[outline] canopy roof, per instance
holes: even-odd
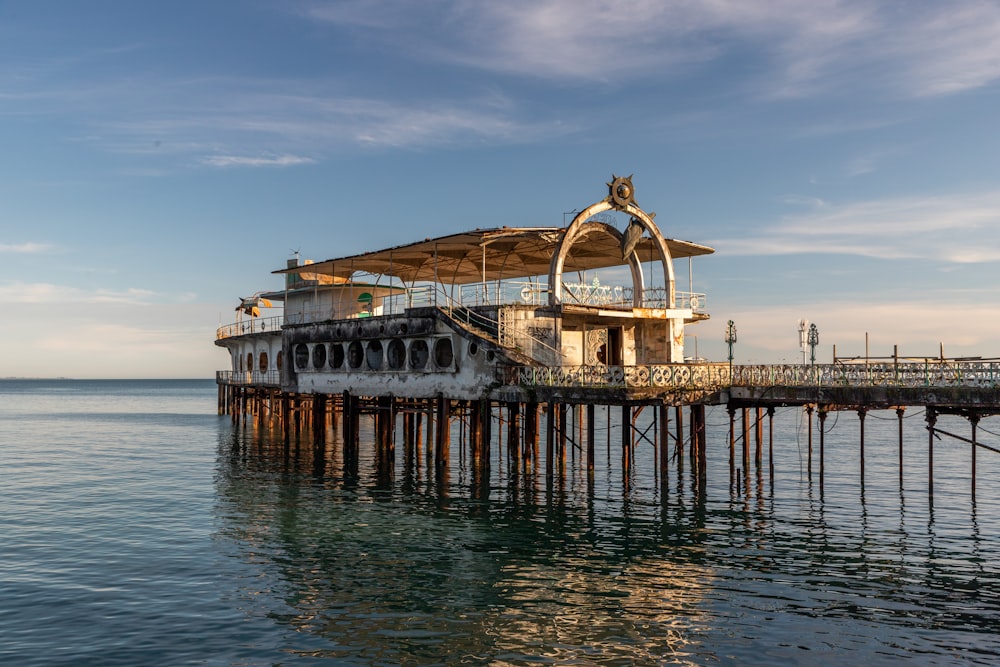
[[[454,234],[385,249],[278,270],[272,273],[313,273],[333,276],[335,280],[347,280],[357,272],[396,277],[405,282],[425,281],[446,284],[464,284],[548,274],[552,257],[566,229],[553,227],[525,228],[502,227]],[[619,240],[607,233],[590,233],[584,238],[577,238],[564,265],[564,271],[573,272],[625,265]],[[671,255],[674,259],[714,253],[713,248],[685,241],[666,239]],[[658,261],[658,256],[651,238],[642,237],[635,248],[641,262]]]

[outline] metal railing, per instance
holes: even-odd
[[[549,289],[545,281],[504,280],[496,282],[461,285],[456,299],[441,284],[423,285],[407,288],[405,292],[385,297],[381,305],[340,319],[353,319],[384,315],[402,315],[410,308],[421,307],[467,308],[475,306],[527,305],[540,306],[547,305]],[[278,331],[285,324],[300,324],[330,320],[332,316],[329,309],[313,308],[307,311],[287,312],[283,315],[260,318],[249,318],[219,327],[217,331],[217,339]],[[604,285],[589,283],[564,283],[564,303],[625,309],[632,309],[632,287]],[[681,309],[690,308],[696,313],[705,313],[706,295],[701,293],[675,292],[675,307]],[[645,288],[641,307],[666,309],[668,301],[666,291],[663,287]]]
[[[526,386],[574,387],[650,387],[692,390],[716,390],[731,387],[761,388],[776,387],[899,387],[912,388],[947,387],[1000,388],[1000,361],[954,361],[929,359],[925,361],[812,365],[744,365],[730,366],[724,363],[672,364],[625,366],[607,366],[519,367],[510,369],[507,377],[508,383]]]
[[[276,370],[269,371],[216,371],[216,383],[221,384],[241,386],[260,386],[279,387],[281,382],[280,377],[280,372]]]
[[[236,336],[272,332],[280,332],[283,322],[283,316],[273,316],[264,318],[250,318],[234,323],[222,326],[217,329],[217,339],[222,339]]]
[[[524,367],[512,368],[507,381],[526,386],[618,388],[626,387],[631,388],[649,387],[700,390],[722,389],[730,385],[729,364],[660,364],[656,365],[616,366],[594,365],[551,367]]]
[[[791,387],[832,387],[836,386],[920,388],[927,387],[1000,387],[1000,361],[967,361],[927,359],[922,361],[820,364],[814,365],[746,365],[733,367],[733,386],[756,387],[786,386]]]

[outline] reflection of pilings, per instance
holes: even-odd
[[[903,407],[898,407],[896,411],[898,423],[898,452],[899,480],[900,490],[903,490],[903,465],[904,461],[903,456],[904,424],[903,422],[905,410]]]

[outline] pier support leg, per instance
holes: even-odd
[[[735,480],[735,411],[735,407],[730,403],[727,408],[729,419],[729,457],[730,483],[731,487]]]
[[[807,479],[812,480],[812,475],[813,441],[813,419],[814,405],[806,405],[807,421]]]
[[[450,422],[451,400],[442,394],[438,394],[437,401],[437,413],[436,418],[437,424],[435,444],[435,468],[438,481],[443,489],[447,481],[450,459]]]
[[[659,433],[660,444],[659,453],[659,467],[661,488],[665,495],[667,487],[669,464],[669,455],[670,451],[669,444],[669,407],[664,404],[658,405]]]
[[[931,500],[933,497],[933,461],[934,439],[935,435],[934,430],[937,418],[936,412],[932,408],[928,407],[925,414],[928,432],[928,495]]]
[[[632,442],[632,426],[631,422],[632,410],[629,404],[622,405],[621,422],[622,465],[623,479],[627,485],[630,477],[631,459],[630,455]]]
[[[769,475],[769,481],[773,490],[774,474],[773,446],[774,442],[773,420],[775,409],[772,405],[767,408],[768,420],[768,439]]]
[[[555,411],[556,405],[551,402],[547,404],[546,417],[546,445],[545,456],[546,480],[550,485],[553,480],[554,473],[553,468],[554,448],[555,432]]]
[[[860,427],[860,474],[862,487],[864,485],[865,473],[865,419],[867,412],[867,408],[862,408],[857,411],[859,417]]]
[[[975,503],[976,495],[976,476],[977,436],[977,428],[980,417],[975,414],[969,415],[969,420],[971,427],[971,491],[973,504]]]
[[[594,475],[595,443],[595,414],[596,412],[594,403],[589,403],[587,406],[586,426],[587,452],[586,456],[587,464],[588,478],[592,480]]]
[[[904,453],[903,452],[904,430],[904,422],[903,422],[905,410],[903,407],[897,407],[896,412],[898,423],[898,462],[899,484],[901,492],[903,488]]]
[[[819,434],[820,446],[819,475],[820,493],[822,497],[824,487],[825,465],[825,422],[827,417],[827,413],[821,405],[818,412],[819,426],[820,430]]]

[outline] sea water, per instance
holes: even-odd
[[[729,416],[722,407],[708,410],[708,483],[699,487],[685,455],[672,460],[665,480],[657,469],[650,415],[641,413],[632,475],[622,476],[620,430],[597,408],[597,461],[592,479],[572,435],[565,465],[549,479],[543,465],[525,470],[493,446],[488,485],[475,476],[455,425],[448,481],[435,480],[424,449],[409,458],[399,437],[391,475],[376,466],[371,453],[371,424],[363,420],[361,457],[356,474],[343,466],[338,430],[331,428],[319,449],[307,436],[286,443],[280,428],[238,423],[216,413],[216,386],[207,381],[0,381],[0,665],[552,665],[998,664],[1000,654],[1000,454],[979,450],[975,496],[970,485],[971,446],[946,435],[933,444],[933,494],[929,493],[928,437],[921,408],[905,411],[903,475],[899,475],[897,414],[875,410],[866,416],[862,478],[860,422],[856,412],[831,413],[823,428],[823,478],[819,474],[819,424],[814,414],[811,459],[807,415],[799,408],[780,408],[773,421],[774,453],[769,460],[765,423],[763,466],[744,469],[739,450],[729,472]],[[938,427],[969,438],[969,423],[958,417],[940,417]],[[988,418],[979,423],[978,440],[996,446],[998,426]]]

